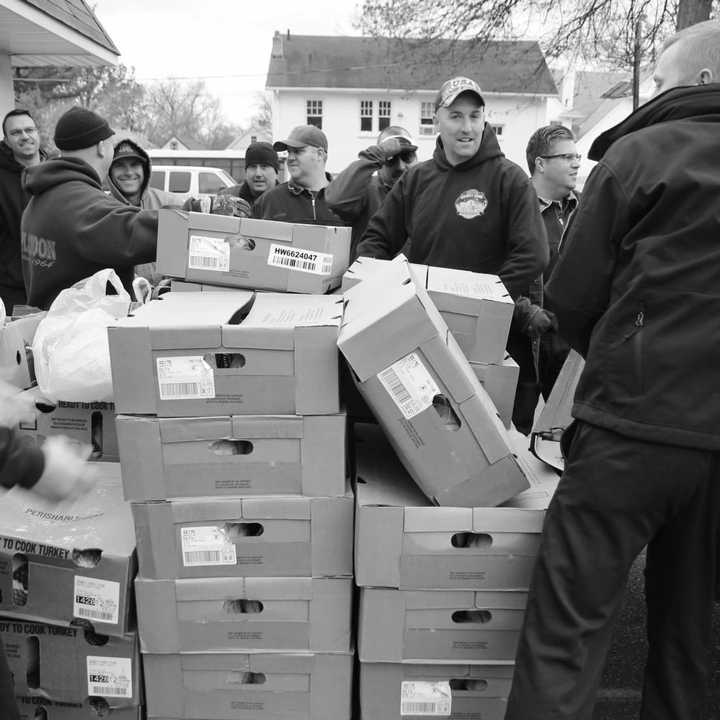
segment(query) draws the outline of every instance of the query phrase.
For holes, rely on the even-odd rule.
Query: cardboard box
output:
[[[498,276],[442,267],[408,264],[415,283],[426,290],[467,358],[474,362],[499,364],[503,361],[510,325],[514,310],[514,302]],[[373,282],[378,273],[387,273],[394,262],[359,257],[344,274],[342,287],[344,292],[362,281],[369,280]]]
[[[337,296],[294,295],[273,293],[171,293],[136,310],[132,317],[124,318],[108,329],[116,410],[120,413],[168,416],[207,416],[221,414],[335,414],[339,412],[338,358],[336,344],[343,311],[343,299]]]
[[[564,460],[560,448],[560,441],[562,434],[573,421],[571,413],[575,394],[579,380],[584,368],[584,360],[576,351],[571,350],[556,380],[549,397],[536,421],[532,431],[532,452],[543,461],[561,471],[564,469]]]
[[[160,210],[157,251],[158,272],[171,277],[190,281],[235,287],[300,293],[323,294],[339,286],[349,263],[351,235],[351,228],[310,225],[170,210]]]
[[[348,494],[337,498],[273,497],[178,500],[133,504],[140,576],[147,578],[250,577],[353,577],[353,522],[354,498]]]
[[[514,666],[426,664],[394,663],[360,663],[359,691],[362,720],[401,720],[409,716],[434,716],[448,718],[452,720],[503,720],[512,679]]]
[[[280,416],[276,415],[191,418],[157,418],[150,416],[118,415],[117,423],[125,496],[133,500],[150,500],[170,497],[225,496],[271,494],[298,494],[329,497],[344,495],[346,486],[345,413],[332,415]]]
[[[84,703],[55,703],[37,695],[36,697],[17,697],[17,701],[19,713],[19,720],[98,720],[98,718],[106,718],[110,720],[145,720],[144,708],[140,706],[136,707],[112,708],[106,699],[96,697],[90,698]]]
[[[356,583],[360,586],[424,589],[527,590],[540,541],[545,510],[513,507],[482,508],[432,507],[406,472],[377,426],[356,426],[357,505],[355,555]]]
[[[96,632],[121,636],[134,626],[132,594],[136,565],[134,530],[130,507],[122,498],[119,465],[111,463],[96,463],[94,469],[98,477],[97,484],[92,491],[70,505],[56,506],[29,492],[16,488],[6,494],[0,504],[0,612],[6,616],[56,622],[72,622],[91,626]]]
[[[409,270],[404,262],[405,281],[399,282],[390,274],[381,294],[374,283],[360,283],[345,294],[346,312],[338,343],[353,373],[359,389],[407,469],[426,495],[437,504],[468,507],[497,505],[528,487],[528,481],[513,455],[508,436],[495,408],[426,292],[412,282]]]
[[[349,720],[351,713],[351,693],[354,654],[266,653],[234,653],[218,654],[144,655],[144,662],[147,690],[148,719],[169,720],[190,719],[219,720]]]
[[[39,696],[57,703],[89,704],[95,698],[102,698],[112,708],[133,708],[139,705],[142,692],[139,653],[136,633],[117,638],[95,634],[91,630],[78,627],[53,625],[24,620],[1,619],[0,632],[10,670],[13,674],[16,695],[26,697]],[[104,702],[94,701],[97,705],[106,706]]]
[[[46,312],[39,312],[9,321],[4,325],[0,324],[0,368],[1,376],[4,381],[21,389],[29,388],[35,384],[35,374],[31,347],[36,329],[41,319],[45,318]]]
[[[364,662],[400,662],[404,660],[475,662],[494,664],[513,663],[527,600],[527,593],[515,592],[494,592],[459,590],[409,590],[360,588],[358,646],[360,660]]]
[[[499,416],[506,428],[511,428],[512,414],[519,375],[519,367],[510,355],[507,353],[501,364],[491,364],[470,362],[471,367],[480,382],[487,392],[496,408]]]
[[[193,283],[172,279],[170,284],[171,292],[226,292],[232,289],[225,286],[206,284],[208,283]]]
[[[139,630],[143,653],[220,652],[250,649],[288,651],[347,652],[351,646],[351,611],[352,579],[272,578],[223,578],[160,580],[137,578],[136,585]]]
[[[41,445],[47,437],[54,435],[62,435],[78,443],[92,448],[91,459],[115,462],[119,459],[118,443],[113,403],[106,402],[80,403],[47,401],[37,387],[26,391],[33,401],[37,412],[33,420],[20,422],[18,428],[21,434],[32,437],[37,445]]]

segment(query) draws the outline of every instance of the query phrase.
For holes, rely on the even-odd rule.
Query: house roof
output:
[[[119,51],[90,8],[84,0],[0,0],[0,50],[10,55],[14,66],[113,64],[117,62]]]
[[[493,41],[482,43],[460,40],[434,41],[430,44],[417,40],[397,40],[367,37],[282,35],[276,32],[266,84],[269,88],[318,87],[358,89],[437,90],[444,81],[456,75],[465,75],[474,78],[486,92],[556,95],[557,89],[538,43],[533,41]]]
[[[173,134],[161,144],[161,148],[166,147],[171,141],[175,140],[184,146],[188,150],[202,150],[206,149],[202,142],[194,138],[188,136]]]

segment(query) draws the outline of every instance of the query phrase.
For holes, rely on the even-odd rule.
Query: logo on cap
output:
[[[484,103],[480,86],[470,78],[459,76],[446,81],[441,87],[436,99],[435,104],[436,109],[450,106],[461,93],[465,92],[471,92],[477,95],[481,102]]]

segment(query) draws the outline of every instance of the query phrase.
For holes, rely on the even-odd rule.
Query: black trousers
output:
[[[515,673],[505,720],[590,720],[616,616],[631,565],[644,547],[648,546],[645,572],[649,651],[645,672],[640,720],[695,720],[701,711],[707,680],[712,638],[711,626],[717,565],[717,544],[720,510],[720,453],[661,445],[631,439],[580,422],[570,447],[566,468],[546,516],[542,543],[531,583],[527,611],[517,653]]]

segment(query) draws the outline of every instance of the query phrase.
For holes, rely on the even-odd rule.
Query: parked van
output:
[[[215,167],[180,165],[153,165],[149,185],[154,188],[172,193],[177,196],[179,200],[184,200],[190,197],[198,198],[203,196],[214,195],[224,188],[237,184],[235,180],[224,170]]]

